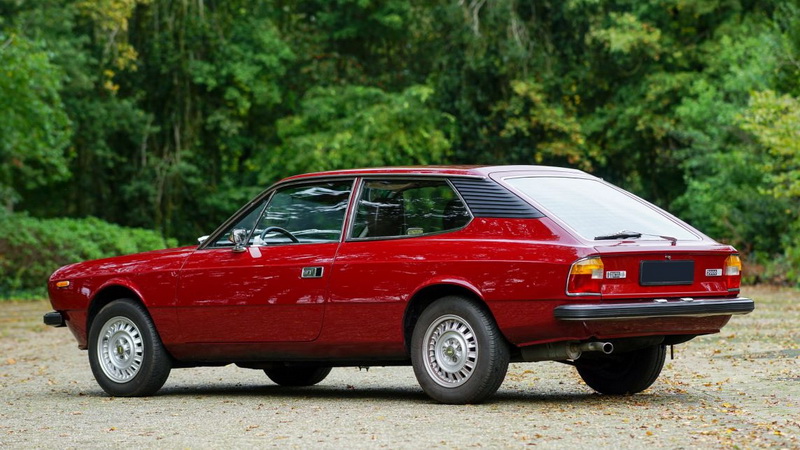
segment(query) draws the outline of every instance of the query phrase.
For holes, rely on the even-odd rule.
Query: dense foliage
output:
[[[69,218],[47,219],[37,219],[24,214],[0,214],[0,298],[11,297],[41,296],[45,291],[48,278],[55,268],[78,261],[134,253],[176,245],[175,240],[165,240],[157,232],[149,230],[126,228],[104,222],[96,218],[75,219]]]
[[[191,0],[0,0],[0,195],[6,210],[25,211],[36,217],[98,217],[108,222],[153,229],[186,243],[207,232],[252,195],[280,177],[303,171],[392,164],[469,163],[566,165],[591,171],[678,214],[714,237],[740,247],[760,277],[798,282],[800,258],[800,7],[797,1],[699,0],[576,0],[554,1],[487,0]]]

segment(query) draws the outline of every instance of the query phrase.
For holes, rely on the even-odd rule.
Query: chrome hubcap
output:
[[[478,349],[477,340],[472,329],[466,321],[457,315],[446,315],[439,318],[430,325],[425,334],[424,341],[426,358],[425,363],[426,370],[436,383],[445,387],[458,387],[467,381],[474,372],[478,355]]]
[[[103,325],[101,334],[98,338],[97,356],[104,374],[111,380],[121,384],[131,381],[141,368],[144,355],[144,343],[139,329],[131,320],[125,317],[118,316],[109,320]]]

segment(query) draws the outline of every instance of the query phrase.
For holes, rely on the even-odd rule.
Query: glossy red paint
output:
[[[91,307],[98,308],[105,302],[117,299],[121,296],[138,299],[146,305],[163,341],[168,342],[177,339],[179,331],[175,309],[175,290],[179,272],[187,258],[195,251],[197,247],[186,247],[175,249],[161,250],[112,258],[84,262],[62,267],[53,273],[48,284],[48,291],[54,308],[66,315],[66,323],[76,338],[81,349],[86,349],[89,324]],[[68,288],[58,288],[55,283],[59,280],[71,280]],[[106,298],[106,293],[114,295]]]
[[[291,245],[268,247],[250,247],[244,252],[233,252],[228,248],[204,249],[191,254],[182,268],[178,284],[176,308],[181,330],[181,343],[192,344],[298,341],[314,341],[322,327],[324,308],[328,287],[328,277],[312,278],[300,278],[302,268],[309,266],[322,267],[324,276],[331,270],[338,243]]]
[[[409,312],[421,301],[433,301],[426,293],[468,295],[484,304],[508,342],[515,348],[560,341],[586,341],[660,335],[694,335],[718,332],[731,316],[659,318],[653,317],[592,321],[555,319],[554,308],[571,304],[598,304],[684,297],[733,298],[737,295],[723,276],[705,276],[737,251],[701,235],[697,241],[685,242],[623,240],[611,243],[585,240],[568,229],[556,217],[535,218],[475,217],[462,229],[444,233],[373,240],[348,239],[344,233],[339,242],[249,246],[243,252],[203,245],[73,264],[55,271],[48,284],[52,307],[62,314],[82,349],[87,347],[87,328],[101,305],[124,296],[144,303],[169,354],[183,365],[235,362],[322,361],[343,364],[408,362]],[[361,169],[301,175],[283,180],[278,186],[331,178],[347,178],[359,183],[363,177],[377,178],[385,176],[468,177],[494,180],[502,185],[504,177],[531,174],[592,178],[576,170],[533,166],[489,167],[456,166]],[[601,256],[607,271],[624,271],[632,275],[619,279],[603,279],[601,296],[568,296],[565,283],[572,263],[587,256]],[[693,285],[641,286],[636,275],[641,260],[695,260]],[[355,202],[351,197],[344,229],[349,229]],[[307,268],[319,269],[319,277],[301,277]],[[55,287],[62,280],[71,281],[68,288]]]

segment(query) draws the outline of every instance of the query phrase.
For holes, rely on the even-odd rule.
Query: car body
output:
[[[121,396],[148,395],[158,391],[173,367],[233,364],[263,370],[280,385],[301,386],[319,383],[334,366],[412,365],[423,390],[441,403],[482,402],[499,388],[510,361],[559,361],[573,364],[588,385],[605,394],[636,393],[648,387],[661,372],[666,347],[719,331],[733,315],[752,312],[753,300],[739,297],[741,265],[736,249],[713,240],[658,207],[586,173],[573,169],[539,166],[450,166],[359,169],[300,175],[281,180],[251,201],[197,245],[73,264],[54,271],[48,286],[54,312],[45,315],[45,324],[69,327],[81,349],[87,349],[95,378],[109,394]]]

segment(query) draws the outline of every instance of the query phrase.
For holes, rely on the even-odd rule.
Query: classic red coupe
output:
[[[112,396],[146,396],[161,389],[172,368],[231,364],[264,371],[271,380],[283,386],[308,386],[321,382],[336,366],[411,365],[424,392],[441,403],[479,403],[495,393],[504,379],[509,362],[557,360],[574,366],[588,386],[603,394],[637,393],[649,387],[661,373],[667,347],[719,331],[733,315],[752,312],[753,300],[740,297],[741,262],[735,248],[714,241],[660,208],[582,171],[540,166],[500,166],[496,167],[406,167],[350,170],[292,176],[268,188],[195,246],[78,263],[62,267],[51,276],[48,288],[54,311],[43,316],[46,325],[68,326],[82,349],[88,349],[90,365],[98,384]]]

